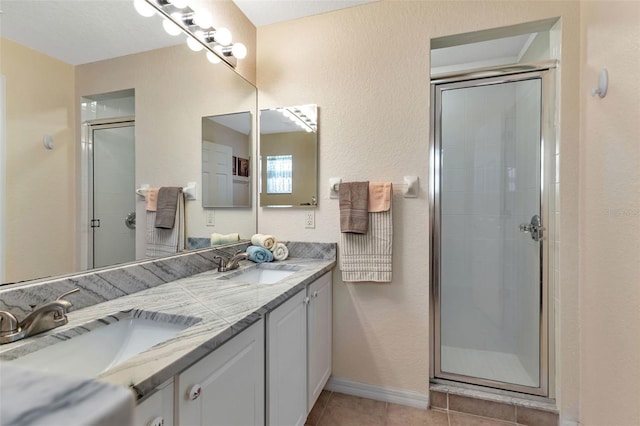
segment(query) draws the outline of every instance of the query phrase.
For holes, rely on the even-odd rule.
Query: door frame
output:
[[[84,218],[83,228],[87,230],[86,237],[82,239],[85,244],[81,244],[81,252],[84,253],[80,258],[87,264],[82,265],[83,269],[94,269],[93,248],[93,244],[94,232],[90,225],[94,214],[94,193],[93,189],[94,185],[93,178],[93,135],[95,130],[100,130],[114,128],[135,127],[135,116],[120,117],[101,119],[89,120],[83,123],[83,138],[86,143],[86,164],[87,176],[82,178],[83,184],[81,185],[83,194],[87,208],[87,212]],[[135,146],[135,135],[134,137],[134,148]]]
[[[555,315],[551,303],[550,294],[555,294],[554,269],[559,268],[553,261],[549,243],[556,241],[556,214],[557,208],[555,200],[555,186],[557,182],[556,157],[558,150],[557,131],[556,79],[555,72],[557,61],[553,60],[530,64],[520,64],[433,77],[430,84],[431,96],[429,163],[429,224],[430,246],[429,306],[430,312],[430,381],[434,383],[454,383],[467,387],[479,387],[499,393],[527,394],[551,398],[555,398]],[[546,234],[542,240],[540,254],[540,350],[539,387],[535,388],[485,379],[442,372],[440,366],[440,190],[441,157],[440,152],[440,127],[441,113],[438,95],[442,88],[457,84],[467,87],[513,82],[532,78],[541,79],[541,133],[540,148],[541,172],[540,201],[542,222]]]

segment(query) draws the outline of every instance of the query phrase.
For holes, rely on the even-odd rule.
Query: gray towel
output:
[[[365,182],[351,182],[341,183],[339,187],[340,228],[342,233],[347,233],[366,234],[369,228],[368,219],[368,209],[369,181]]]
[[[185,230],[185,209],[184,196],[179,196],[177,204],[178,208],[175,217],[175,224],[172,229],[157,228],[154,226],[157,213],[152,211],[147,211],[146,218],[146,240],[145,257],[150,258],[174,254],[184,250],[185,246],[184,240]]]
[[[155,228],[173,229],[175,223],[176,211],[178,204],[178,198],[182,193],[182,187],[160,187],[158,194],[157,207],[155,221]]]

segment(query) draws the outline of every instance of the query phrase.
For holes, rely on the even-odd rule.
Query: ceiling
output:
[[[161,25],[160,17],[144,18],[135,11],[132,0],[0,0],[0,34],[4,37],[15,41],[70,64],[78,65],[184,43],[183,36],[174,37],[165,33]],[[234,0],[242,11],[256,26],[261,26],[354,6],[376,0],[347,0],[339,1],[317,0],[310,1],[302,0],[289,1],[283,0]]]

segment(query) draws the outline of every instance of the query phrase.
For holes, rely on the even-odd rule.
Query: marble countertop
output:
[[[0,361],[9,361],[60,341],[125,318],[141,317],[191,325],[186,330],[146,351],[134,356],[97,377],[98,381],[129,387],[136,391],[140,399],[153,392],[156,387],[187,368],[208,354],[324,274],[334,268],[336,261],[302,258],[290,258],[289,260],[267,264],[268,268],[296,270],[293,274],[275,284],[247,284],[233,278],[242,271],[255,267],[254,262],[242,261],[239,270],[220,273],[214,270],[205,272],[68,313],[69,323],[46,333],[0,347]]]

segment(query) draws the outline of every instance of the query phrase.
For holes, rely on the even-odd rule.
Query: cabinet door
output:
[[[331,272],[328,272],[309,286],[308,295],[310,301],[308,309],[308,409],[311,410],[331,375],[332,361],[332,281]]]
[[[306,391],[307,387],[306,328],[306,305],[308,301],[305,291],[301,291],[286,302],[269,313],[267,319],[268,404],[268,424],[272,426],[285,426],[304,425],[307,413],[307,398]]]
[[[134,424],[137,426],[173,426],[173,418],[174,412],[173,408],[174,398],[174,392],[173,379],[158,387],[156,392],[137,406],[135,410],[135,419]]]
[[[233,426],[264,425],[264,322],[260,320],[178,376],[178,385],[177,401],[179,426],[197,425],[218,426]]]

